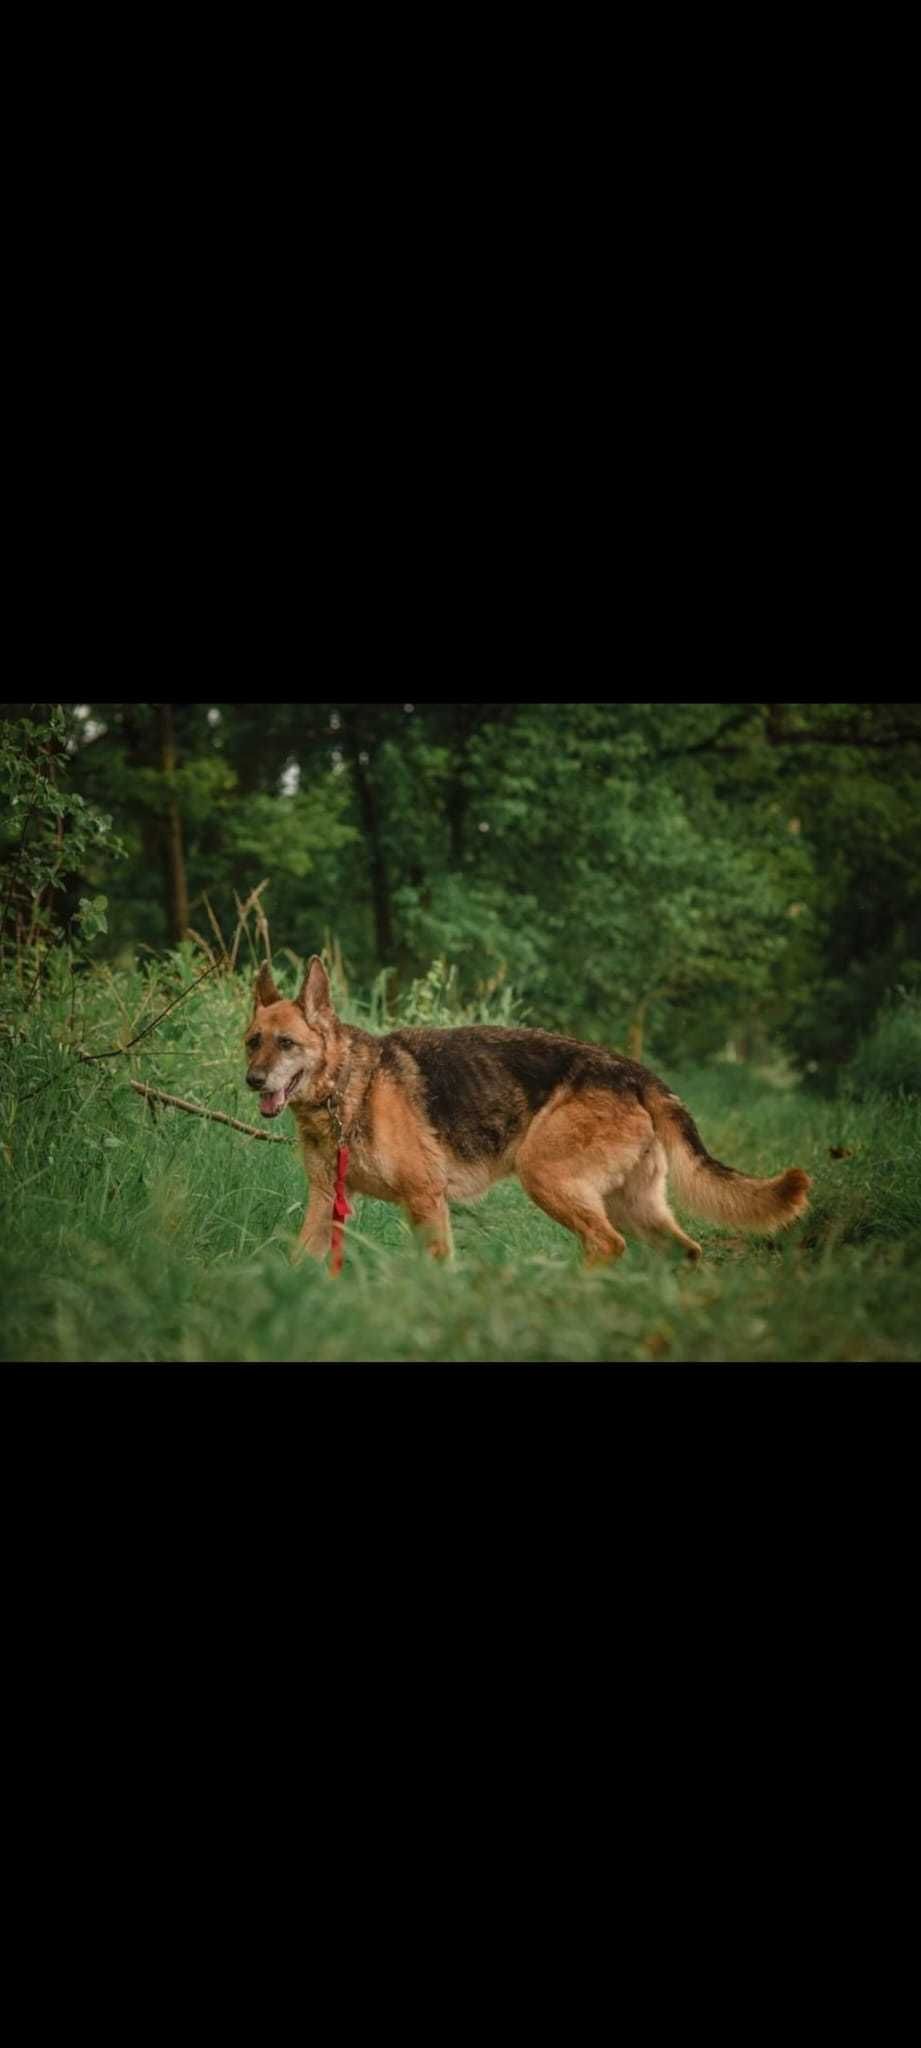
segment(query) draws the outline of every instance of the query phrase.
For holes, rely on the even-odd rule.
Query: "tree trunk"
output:
[[[377,955],[381,966],[392,966],[394,962],[394,940],[388,867],[382,839],[376,791],[366,765],[361,761],[358,743],[343,721],[343,737],[351,765],[368,852]]]
[[[456,772],[448,790],[447,805],[447,813],[449,832],[449,848],[451,864],[456,869],[463,860],[465,845],[464,829],[466,810],[466,791],[462,782],[460,772]]]
[[[646,997],[638,1003],[634,1011],[628,1028],[627,1047],[627,1057],[641,1062],[643,1051],[645,1022],[650,998]]]
[[[180,812],[174,793],[168,788],[163,823],[163,840],[162,844],[168,933],[171,943],[176,944],[185,936],[189,920],[189,906]],[[160,728],[161,766],[164,776],[172,776],[176,765],[176,752],[173,705],[160,703],[158,710]]]
[[[448,787],[446,807],[449,833],[449,848],[452,865],[460,867],[465,851],[465,826],[468,796],[465,778],[469,745],[476,709],[465,703],[459,703],[454,706],[452,742],[454,758],[451,780]]]

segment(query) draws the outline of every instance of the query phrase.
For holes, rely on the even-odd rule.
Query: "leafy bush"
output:
[[[0,957],[14,947],[21,967],[24,955],[36,977],[44,964],[44,947],[70,941],[84,947],[107,930],[107,897],[104,893],[81,894],[65,915],[69,884],[76,875],[91,872],[103,856],[124,857],[124,845],[112,832],[112,817],[68,786],[74,720],[67,707],[53,706],[46,717],[0,720]]]

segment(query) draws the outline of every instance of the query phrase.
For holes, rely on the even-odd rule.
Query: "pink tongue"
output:
[[[286,1092],[282,1089],[277,1091],[263,1093],[260,1098],[260,1109],[262,1114],[267,1116],[276,1114],[283,1106]]]

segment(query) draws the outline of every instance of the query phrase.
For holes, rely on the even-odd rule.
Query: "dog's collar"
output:
[[[349,1060],[346,1067],[344,1082],[341,1077],[341,1070],[336,1082],[321,1106],[328,1112],[331,1118],[339,1147],[347,1145],[347,1127],[344,1114],[345,1096],[350,1077],[351,1061]]]
[[[333,1123],[339,1148],[346,1144],[345,1127],[343,1121],[341,1100],[332,1092],[321,1106],[329,1113]]]

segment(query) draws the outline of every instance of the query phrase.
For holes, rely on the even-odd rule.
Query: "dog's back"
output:
[[[417,1073],[420,1098],[428,1119],[439,1138],[464,1159],[503,1154],[561,1086],[578,1093],[592,1087],[635,1098],[643,1079],[655,1080],[646,1070],[612,1051],[542,1030],[491,1026],[460,1026],[449,1028],[403,1028],[388,1033],[381,1042],[381,1070],[396,1071],[400,1055],[408,1055]]]

